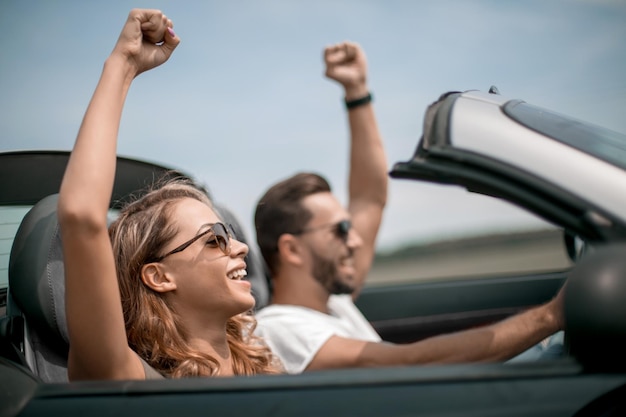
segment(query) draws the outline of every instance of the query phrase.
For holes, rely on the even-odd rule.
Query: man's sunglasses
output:
[[[303,234],[327,228],[333,228],[333,231],[337,237],[341,239],[346,242],[350,231],[352,227],[351,220],[343,220],[337,223],[327,224],[302,230],[296,233],[291,233],[295,235]]]
[[[210,233],[214,234],[209,239],[207,243],[212,243],[222,251],[227,257],[231,252],[231,241],[234,237],[235,233],[231,225],[226,225],[220,222],[212,224],[207,230],[200,233],[189,240],[163,255],[156,258],[151,262],[159,262],[168,256],[182,251],[204,236]]]

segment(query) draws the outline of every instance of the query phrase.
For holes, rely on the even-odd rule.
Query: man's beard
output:
[[[312,275],[330,294],[351,294],[356,290],[353,286],[345,283],[342,281],[336,263],[318,254],[313,250],[311,250],[312,260],[313,260]]]

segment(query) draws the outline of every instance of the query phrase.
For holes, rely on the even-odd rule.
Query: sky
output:
[[[0,150],[37,149],[70,150],[103,66],[132,7],[162,9],[172,20],[181,43],[167,64],[139,76],[131,87],[120,128],[118,154],[182,169],[207,186],[215,200],[229,206],[239,218],[249,238],[253,237],[253,213],[257,200],[270,185],[299,171],[316,171],[327,177],[341,202],[346,202],[349,139],[341,87],[323,76],[322,48],[347,39],[360,43],[367,55],[370,87],[389,166],[411,158],[422,132],[422,120],[426,107],[446,91],[487,90],[494,84],[504,96],[516,98],[626,134],[626,0],[317,0],[145,1],[1,0],[0,21],[4,34],[0,63]],[[450,236],[541,226],[537,219],[503,203],[455,188],[391,179],[388,202],[377,244],[379,250],[390,250],[405,243]]]

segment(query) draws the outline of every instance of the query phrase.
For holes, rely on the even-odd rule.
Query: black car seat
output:
[[[58,194],[53,194],[41,200],[29,211],[20,224],[12,246],[9,262],[9,282],[7,298],[7,309],[9,336],[15,347],[23,357],[24,362],[43,382],[64,382],[68,380],[67,375],[68,335],[64,304],[64,272],[60,233],[56,215]],[[257,300],[257,306],[266,305],[269,294],[264,265],[254,247],[250,245],[250,251],[246,260],[248,267],[248,279],[252,282],[254,296]],[[249,244],[239,223],[231,211],[221,205],[216,205],[216,209],[226,222],[231,223],[237,234],[237,238]]]
[[[13,338],[14,342],[23,337],[18,347],[23,354],[27,366],[44,382],[67,382],[67,367],[68,339],[64,303],[64,273],[59,230],[56,213],[58,195],[54,194],[43,199],[31,208],[20,224],[12,246],[9,262],[9,282],[7,298],[7,315],[13,324],[12,333],[22,332]]]

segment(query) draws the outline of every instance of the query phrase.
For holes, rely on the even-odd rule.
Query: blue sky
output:
[[[265,189],[274,182],[304,169],[320,172],[330,180],[341,200],[345,201],[348,148],[348,134],[340,87],[323,77],[322,47],[344,40],[360,42],[368,57],[371,87],[389,164],[410,158],[420,136],[424,111],[441,93],[452,90],[483,89],[495,84],[501,93],[621,132],[626,133],[626,1],[592,0],[451,0],[429,1],[408,0],[266,1],[83,1],[3,0],[0,4],[0,22],[5,36],[0,64],[0,150],[29,149],[70,149],[104,62],[114,44],[131,7],[160,8],[172,19],[182,43],[167,64],[138,78],[130,91],[120,130],[119,154],[153,161],[183,169],[207,185],[215,198],[233,208],[251,234],[254,205]],[[382,250],[408,241],[466,232],[535,226],[535,220],[498,202],[485,201],[460,190],[392,180],[388,205],[378,243]]]

